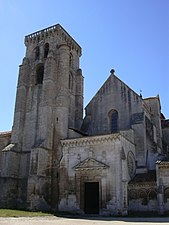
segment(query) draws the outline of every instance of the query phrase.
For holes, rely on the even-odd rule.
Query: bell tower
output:
[[[44,142],[46,147],[50,147],[51,142],[50,141],[53,126],[57,127],[57,131],[62,138],[68,138],[68,127],[71,127],[79,129],[81,126],[83,114],[83,77],[79,68],[79,59],[81,55],[81,48],[59,24],[34,33],[25,37],[26,55],[20,67],[17,94],[14,121],[14,125],[12,135],[12,142],[17,143],[21,141],[25,149],[30,148],[30,140],[34,146],[34,143]]]
[[[35,209],[41,206],[42,210],[50,207],[57,208],[58,182],[57,180],[59,176],[58,171],[59,160],[61,159],[61,153],[59,144],[61,139],[69,138],[69,127],[73,128],[80,129],[83,117],[83,78],[81,70],[79,67],[79,59],[81,55],[81,48],[76,42],[64,29],[61,25],[58,24],[25,36],[26,53],[21,66],[20,64],[15,110],[11,141],[16,150],[18,159],[19,160],[17,177],[27,191],[21,194],[22,188],[19,189],[18,198],[24,198],[31,209]],[[24,180],[23,184],[20,180]]]

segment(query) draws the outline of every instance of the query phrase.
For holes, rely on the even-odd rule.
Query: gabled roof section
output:
[[[85,108],[87,108],[95,97],[97,97],[99,94],[103,92],[103,94],[106,88],[106,85],[109,83],[115,82],[116,83],[121,83],[121,85],[125,86],[125,87],[135,94],[135,97],[136,95],[138,99],[142,99],[142,96],[141,96],[132,89],[125,83],[115,75],[115,71],[113,68],[110,72],[110,74],[106,81],[104,83],[101,87],[93,97],[90,102],[89,102]],[[115,86],[114,88],[116,88]]]
[[[78,170],[89,170],[93,169],[91,170],[96,169],[105,169],[109,167],[109,166],[92,158],[88,158],[86,159],[75,166],[73,169]]]

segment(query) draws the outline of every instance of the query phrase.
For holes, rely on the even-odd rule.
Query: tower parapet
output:
[[[56,25],[51,26],[47,28],[43,29],[33,33],[26,36],[25,37],[25,45],[28,46],[28,44],[39,42],[40,40],[44,40],[46,38],[50,35],[55,35],[57,36],[63,41],[70,47],[70,50],[76,50],[76,51],[80,57],[82,53],[82,50],[78,43],[72,38],[60,24],[56,24]]]

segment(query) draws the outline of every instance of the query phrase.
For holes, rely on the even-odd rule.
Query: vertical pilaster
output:
[[[124,216],[128,214],[127,210],[128,206],[127,195],[127,184],[128,184],[127,180],[123,180],[122,182],[123,190],[123,196],[122,205],[123,203],[122,208],[122,215]]]
[[[156,166],[156,171],[157,187],[157,195],[158,207],[158,211],[159,215],[163,215],[164,213],[164,188],[162,179],[160,175],[159,161],[158,163],[157,161]]]
[[[54,210],[57,210],[59,197],[59,181],[60,177],[59,172],[60,161],[62,157],[62,153],[60,144],[60,140],[68,137],[68,128],[69,106],[69,96],[68,92],[69,72],[69,47],[64,44],[59,46],[59,58],[58,71],[56,83],[57,83],[56,95],[55,108],[55,119],[53,131],[54,133],[53,143],[52,158],[52,168],[51,193],[51,197],[52,201],[51,205]]]
[[[29,62],[27,58],[24,58],[23,63],[24,64],[20,65],[19,72],[18,84],[17,89],[16,100],[15,107],[14,120],[12,132],[11,142],[14,143],[18,143],[21,145],[22,142],[24,125],[25,115],[26,110],[27,94],[28,89],[30,74],[29,75],[30,69],[30,67]]]
[[[52,149],[53,141],[52,142],[53,136],[53,113],[54,109],[55,93],[55,81],[57,74],[56,62],[54,58],[53,57],[49,57],[48,59],[47,57],[44,67],[44,76],[42,88],[39,98],[39,101],[37,106],[38,108],[37,118],[36,135],[36,140],[35,140],[37,143],[42,140],[44,140],[43,144],[43,148],[44,147],[48,149]]]
[[[83,81],[82,70],[80,69],[77,70],[76,81],[76,89],[75,106],[75,127],[79,129],[81,128],[83,117]]]
[[[56,138],[66,138],[68,134],[68,126],[69,106],[69,97],[68,92],[69,72],[69,48],[68,46],[64,44],[59,47],[59,68],[57,80],[57,84],[58,84],[56,100],[55,117],[55,124]]]

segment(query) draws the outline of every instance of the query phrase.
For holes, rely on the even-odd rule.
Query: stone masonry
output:
[[[161,112],[160,98],[157,96],[144,99],[116,76],[114,68],[110,71],[110,76],[85,108],[85,115],[83,119],[83,79],[82,70],[78,67],[82,51],[79,45],[64,29],[61,25],[57,24],[29,35],[25,37],[26,54],[19,68],[19,74],[16,99],[13,128],[11,132],[0,132],[0,207],[15,208],[49,211],[65,211],[81,214],[126,215],[130,213],[154,213],[165,214],[169,213],[169,126],[169,122]]]

